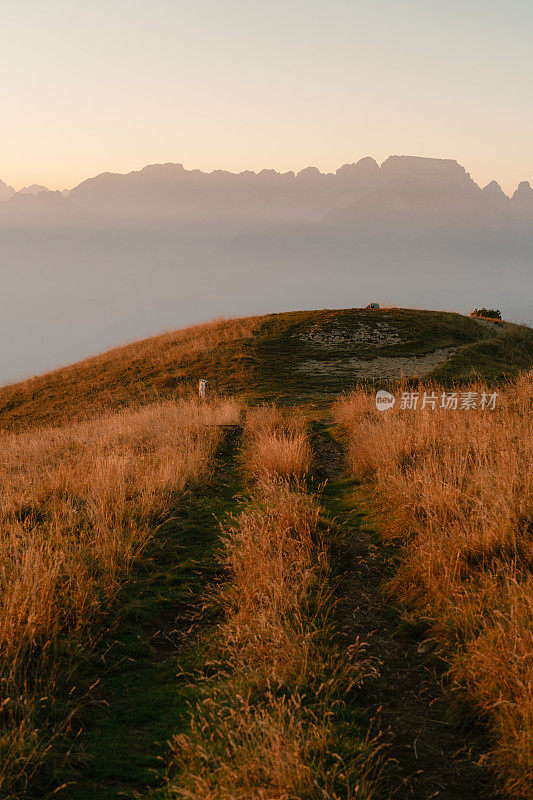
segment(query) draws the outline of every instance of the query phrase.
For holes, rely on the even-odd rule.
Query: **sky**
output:
[[[0,59],[1,75],[0,178],[18,189],[33,182],[62,190],[103,171],[127,172],[151,163],[180,162],[187,168],[240,170],[271,168],[286,172],[314,165],[326,172],[370,154],[380,162],[392,153],[457,159],[481,186],[495,178],[510,193],[521,179],[533,181],[533,3],[529,0],[266,0],[36,0],[1,0]]]

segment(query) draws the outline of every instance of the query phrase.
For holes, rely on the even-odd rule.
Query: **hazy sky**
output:
[[[533,180],[533,2],[523,0],[188,0],[1,0],[0,56],[1,76],[0,178],[17,187],[34,182],[67,189],[86,177],[108,170],[124,172],[157,162],[182,162],[187,168],[240,170],[270,167],[295,171],[311,164],[327,171],[370,154],[380,161],[391,153],[457,158],[481,185],[495,177],[510,192],[521,179]]]

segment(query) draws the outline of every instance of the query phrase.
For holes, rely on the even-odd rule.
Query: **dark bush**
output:
[[[501,314],[500,310],[496,309],[492,309],[480,308],[481,309],[476,309],[472,312],[470,316],[475,317],[481,317],[485,318],[501,320]]]

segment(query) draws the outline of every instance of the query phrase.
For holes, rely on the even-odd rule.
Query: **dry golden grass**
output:
[[[476,374],[487,376],[486,380],[500,380],[530,366],[533,360],[533,331],[504,322],[500,337],[476,321],[454,313],[402,309],[382,310],[345,309],[278,313],[243,319],[216,320],[166,333],[120,347],[60,369],[8,386],[0,387],[0,428],[12,431],[38,425],[60,424],[95,417],[118,409],[182,396],[197,387],[199,378],[208,379],[208,392],[229,395],[241,395],[251,402],[261,398],[332,397],[350,384],[350,358],[361,355],[357,332],[361,325],[391,324],[408,344],[409,354],[414,358],[440,348],[459,347],[459,351],[437,369],[441,381],[465,380]],[[348,338],[328,352],[337,363],[346,360],[346,371],[324,370],[321,375],[306,374],[298,368],[312,356],[315,348],[309,338],[310,331],[327,331],[332,327],[344,330]]]
[[[238,669],[244,664],[251,666],[268,681],[290,681],[295,684],[306,678],[310,650],[315,632],[309,625],[309,599],[318,588],[327,568],[327,551],[318,534],[319,508],[305,490],[282,482],[269,482],[258,485],[253,496],[227,530],[225,536],[225,562],[232,579],[224,599],[227,611],[227,621],[223,627],[223,638]]]
[[[231,579],[220,595],[226,618],[219,627],[218,638],[224,666],[221,685],[195,707],[190,733],[176,736],[172,742],[173,766],[180,778],[169,783],[169,796],[198,800],[307,800],[318,797],[329,800],[350,795],[357,784],[357,796],[369,800],[373,796],[372,765],[367,741],[356,743],[345,760],[338,754],[333,719],[336,708],[363,675],[358,648],[349,648],[340,656],[331,642],[325,647],[329,599],[326,591],[328,554],[316,498],[306,493],[304,484],[287,480],[287,456],[280,437],[302,436],[306,441],[305,459],[289,475],[302,474],[309,469],[311,453],[302,417],[283,414],[272,406],[249,411],[245,427],[244,458],[254,489],[239,514],[231,519],[224,536],[223,560]],[[271,445],[266,463],[263,448],[256,445],[270,437]]]
[[[34,731],[33,713],[38,696],[53,693],[53,681],[59,665],[57,651],[60,639],[62,650],[72,644],[71,658],[82,657],[80,642],[89,643],[92,623],[108,606],[157,522],[169,513],[186,487],[208,479],[220,434],[216,424],[235,422],[240,413],[235,401],[223,400],[206,403],[186,399],[150,405],[135,411],[123,411],[89,422],[19,434],[1,434],[0,480],[2,484],[0,556],[0,705],[2,709],[0,786],[4,797],[17,772],[31,770],[49,744]]]
[[[231,687],[238,693],[231,697],[224,693],[209,696],[195,710],[190,733],[176,736],[172,743],[174,766],[182,770],[182,781],[169,784],[168,797],[186,800],[318,800],[339,800],[346,797],[370,800],[375,797],[374,780],[375,769],[370,756],[370,742],[363,741],[354,745],[346,760],[338,753],[332,723],[335,708],[331,698],[339,691],[334,679],[314,688],[312,700],[304,694],[277,690],[268,691],[258,703],[257,693],[240,694],[237,687]]]
[[[242,455],[245,471],[253,486],[251,497],[240,513],[227,528],[224,536],[225,562],[232,579],[224,600],[228,612],[222,638],[229,643],[232,658],[257,669],[267,681],[284,681],[290,679],[296,683],[305,676],[312,633],[308,623],[308,599],[324,579],[328,568],[327,547],[318,534],[320,513],[315,499],[307,493],[302,480],[311,468],[312,453],[307,433],[307,419],[298,412],[282,410],[272,405],[263,405],[246,411]]]
[[[261,481],[275,478],[300,481],[308,474],[311,466],[312,454],[307,434],[305,417],[296,412],[283,411],[271,405],[263,405],[247,411],[244,432],[243,464],[246,473],[250,478]]]
[[[200,376],[209,379],[209,393],[235,394],[249,380],[244,345],[263,321],[262,317],[238,319],[221,319],[192,326],[119,347],[72,365],[0,389],[0,428],[13,431],[40,425],[54,425],[94,418],[121,408],[142,405],[189,394],[191,390],[196,390]]]
[[[519,799],[533,794],[533,584],[531,573],[533,560],[533,376],[531,372],[521,376],[500,394],[496,410],[391,410],[380,414],[373,407],[373,397],[357,391],[336,403],[335,416],[348,435],[350,465],[357,475],[374,485],[383,534],[405,540],[403,564],[390,588],[419,614],[431,620],[435,634],[445,642],[450,654],[452,674],[467,688],[484,715],[490,720],[495,740],[492,757],[507,790]],[[470,390],[480,392],[486,387],[474,385]]]

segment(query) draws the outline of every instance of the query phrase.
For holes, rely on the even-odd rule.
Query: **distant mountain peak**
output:
[[[4,182],[0,179],[0,201],[4,201],[9,199],[15,193],[15,189]]]
[[[512,201],[532,203],[533,201],[533,190],[529,182],[530,181],[521,181],[518,186],[512,197]]]
[[[45,189],[44,191],[28,192],[20,191],[16,192],[10,197],[6,206],[13,209],[17,209],[22,211],[26,210],[30,214],[44,212],[48,214],[63,208],[65,198],[60,191]]]
[[[372,157],[365,157],[354,163],[342,165],[335,173],[337,178],[352,180],[375,180],[379,179],[380,169],[378,164]]]
[[[153,164],[147,165],[140,170],[135,170],[127,174],[149,173],[176,172],[183,172],[185,169],[182,163],[167,162],[163,163]]]
[[[46,187],[41,185],[35,184],[25,187],[17,192],[18,194],[25,195],[30,195],[34,196],[42,192],[46,192],[51,191]]]
[[[321,181],[324,177],[323,173],[315,166],[308,166],[297,173],[296,178],[300,181],[309,182],[313,182]]]
[[[394,155],[387,158],[381,165],[381,172],[387,175],[423,177],[425,178],[452,177],[471,179],[463,166],[453,159],[445,159],[400,155]]]
[[[501,187],[497,181],[493,180],[482,189],[482,194],[487,197],[493,199],[502,199],[509,200],[508,196],[504,193]]]
[[[412,191],[422,195],[438,196],[442,200],[452,201],[469,198],[481,192],[480,188],[472,179],[463,166],[453,159],[444,159],[394,155],[385,160],[381,165],[380,170],[382,177],[391,188],[395,187],[397,191]]]

